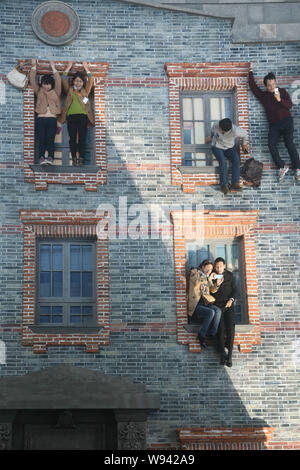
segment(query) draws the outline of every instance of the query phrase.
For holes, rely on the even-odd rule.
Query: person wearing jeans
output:
[[[212,304],[215,300],[211,293],[216,292],[223,281],[219,278],[214,285],[212,280],[216,273],[212,273],[213,265],[208,259],[202,262],[199,268],[192,268],[190,273],[189,284],[188,307],[188,313],[191,323],[198,323],[202,322],[202,325],[198,335],[198,339],[202,348],[206,348],[205,338],[208,332],[213,336],[216,336],[222,312],[220,308]]]
[[[271,72],[264,77],[264,83],[266,90],[264,91],[259,88],[255,82],[253,74],[253,67],[251,63],[249,74],[249,86],[255,96],[257,97],[264,107],[269,124],[268,145],[272,158],[278,170],[278,179],[280,183],[287,173],[289,168],[281,158],[277,148],[279,141],[282,135],[286,147],[288,151],[295,174],[296,181],[300,181],[300,160],[298,152],[294,143],[293,136],[294,128],[293,119],[290,110],[293,104],[287,91],[283,88],[278,88],[275,75]]]
[[[42,165],[49,164],[54,165],[54,144],[57,128],[57,118],[61,111],[61,78],[59,73],[56,69],[53,60],[50,63],[53,75],[47,74],[42,76],[41,81],[41,85],[39,86],[36,79],[37,71],[37,63],[36,59],[32,59],[32,65],[29,76],[30,82],[36,96],[36,105],[35,110],[37,114],[36,123],[36,127],[39,144],[39,163]],[[45,157],[45,152],[48,151],[47,160]]]
[[[242,148],[245,152],[249,152],[247,131],[233,124],[229,118],[224,118],[214,125],[211,130],[211,135],[205,139],[205,143],[212,143],[212,151],[219,163],[220,182],[221,190],[225,195],[230,191],[234,192],[243,190],[239,183],[240,179],[240,157],[234,142],[236,138],[242,138]],[[228,178],[227,159],[231,161],[232,173],[232,178],[230,188],[229,185]]]
[[[90,95],[93,85],[93,78],[88,68],[87,62],[83,62],[82,64],[87,76],[87,81],[85,75],[77,70],[75,73],[72,82],[72,86],[70,86],[68,79],[68,74],[73,66],[73,62],[69,62],[68,66],[62,75],[62,82],[66,97],[60,121],[63,123],[67,120],[67,125],[73,166],[82,166],[85,162],[85,155],[87,126],[88,122],[94,126],[94,117],[89,95]],[[77,142],[77,132],[78,134],[78,145]]]

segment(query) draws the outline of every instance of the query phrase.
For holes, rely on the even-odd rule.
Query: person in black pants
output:
[[[230,367],[232,366],[232,356],[234,337],[235,332],[234,311],[233,306],[237,295],[237,291],[234,279],[233,273],[225,269],[226,266],[224,258],[219,257],[215,260],[214,267],[216,274],[223,277],[223,281],[216,293],[212,294],[216,299],[214,304],[222,309],[222,313],[218,331],[218,349],[221,355],[220,364]],[[226,356],[225,347],[229,350]]]
[[[288,151],[295,174],[296,181],[300,181],[300,158],[293,139],[294,125],[292,116],[290,111],[293,105],[290,97],[287,91],[283,88],[278,88],[275,75],[271,72],[264,77],[264,84],[267,91],[263,91],[256,85],[251,64],[249,74],[249,85],[253,93],[257,97],[264,107],[269,124],[268,144],[271,155],[276,166],[279,170],[279,182],[282,181],[289,169],[281,158],[277,147],[281,136],[282,136],[286,147]]]

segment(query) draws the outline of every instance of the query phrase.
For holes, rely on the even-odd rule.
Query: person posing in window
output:
[[[221,355],[220,364],[230,367],[232,366],[232,354],[235,330],[234,315],[234,304],[237,295],[237,291],[233,273],[225,269],[226,266],[224,258],[219,257],[215,260],[214,267],[214,271],[217,275],[223,277],[218,279],[214,278],[213,282],[217,284],[222,278],[222,282],[216,292],[212,292],[215,299],[215,306],[219,307],[222,311],[217,337],[218,339],[218,348]],[[229,350],[227,355],[225,351],[225,346]],[[224,341],[226,336],[226,342]]]
[[[192,323],[199,323],[203,320],[202,326],[198,335],[198,339],[202,348],[206,348],[205,338],[209,328],[211,336],[216,336],[222,312],[220,308],[214,305],[215,300],[211,293],[218,291],[219,287],[223,281],[222,279],[218,279],[215,284],[211,281],[216,273],[212,273],[213,265],[209,260],[204,260],[201,264],[199,268],[192,268],[190,274],[189,282],[188,305],[188,314]]]
[[[84,164],[87,127],[88,120],[94,126],[94,118],[89,96],[93,86],[93,78],[89,70],[86,62],[82,63],[88,78],[86,83],[86,76],[80,72],[76,72],[73,78],[72,87],[70,87],[68,79],[68,74],[73,64],[72,62],[69,62],[67,69],[63,72],[62,79],[63,87],[66,94],[66,98],[60,121],[63,123],[67,119],[67,123],[72,161],[74,166],[80,166]],[[78,147],[77,144],[77,131],[78,133]],[[77,149],[79,153],[79,157],[77,157]]]
[[[243,129],[233,124],[229,118],[225,118],[214,124],[211,130],[211,135],[205,139],[205,143],[212,143],[212,151],[216,158],[219,162],[220,180],[221,191],[226,194],[230,191],[234,192],[243,190],[239,183],[240,179],[240,158],[235,143],[235,138],[242,138],[242,150],[249,153],[248,138],[247,132]],[[232,166],[232,182],[230,188],[228,182],[228,174],[226,158],[230,159]]]
[[[278,179],[280,183],[285,176],[289,169],[280,156],[277,148],[280,137],[282,136],[286,147],[290,156],[293,168],[295,172],[295,177],[296,181],[300,181],[300,161],[298,153],[293,140],[294,125],[290,110],[293,104],[287,91],[283,88],[278,88],[275,75],[271,72],[264,77],[264,84],[267,91],[262,91],[255,82],[253,72],[253,67],[251,63],[249,74],[249,85],[254,95],[257,97],[264,107],[269,124],[268,145],[273,160],[279,172]]]
[[[32,65],[29,76],[30,82],[37,98],[35,111],[37,112],[36,126],[39,142],[39,164],[54,164],[54,144],[57,128],[57,117],[61,112],[61,103],[60,99],[61,93],[61,78],[55,67],[54,62],[51,61],[50,64],[52,69],[53,75],[44,75],[41,79],[41,86],[38,85],[36,79],[36,59],[32,59]],[[45,158],[45,153],[47,149],[48,154],[47,161]]]

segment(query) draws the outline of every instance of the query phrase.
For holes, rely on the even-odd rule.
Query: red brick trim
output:
[[[23,108],[24,122],[24,181],[35,184],[36,190],[48,190],[48,184],[85,184],[85,191],[97,191],[98,185],[106,184],[107,180],[106,134],[105,90],[105,79],[109,66],[107,62],[94,62],[89,64],[89,68],[93,75],[94,79],[94,97],[95,119],[95,144],[96,148],[95,165],[101,167],[97,173],[66,173],[34,172],[30,167],[34,162],[34,92],[30,85],[24,90],[24,104]],[[37,73],[42,74],[51,73],[49,61],[39,61],[37,67]],[[67,66],[67,61],[56,61],[55,64],[57,70],[62,72]],[[24,71],[28,72],[30,67],[25,60],[18,60]],[[82,64],[75,64],[71,70],[82,70]]]
[[[177,430],[182,450],[262,450],[268,448],[274,428],[268,427],[237,427],[227,428],[224,427],[220,428],[182,428]]]
[[[201,173],[193,174],[184,174],[182,176],[177,168],[182,165],[182,149],[181,134],[180,111],[180,92],[186,90],[201,91],[220,91],[235,90],[236,96],[237,124],[245,129],[249,132],[248,109],[248,84],[249,62],[229,62],[227,63],[166,63],[165,68],[169,81],[170,130],[171,150],[171,171],[172,185],[181,185],[183,192],[194,192],[195,186],[210,185],[215,185],[219,183],[218,175]],[[251,155],[245,154],[241,154],[242,162]]]
[[[28,325],[35,325],[36,261],[36,238],[41,237],[54,237],[58,238],[77,237],[83,238],[88,236],[97,238],[96,229],[99,219],[93,211],[86,212],[82,211],[42,211],[20,210],[21,219],[24,226],[24,265],[23,298],[22,339],[22,344],[26,346],[33,345],[34,353],[45,353],[47,346],[79,346],[84,345],[87,352],[98,352],[99,346],[109,344],[110,329],[109,324],[109,280],[108,257],[108,240],[97,239],[97,277],[98,281],[97,310],[97,325],[102,328],[98,334],[38,334],[32,332]]]
[[[260,344],[261,340],[261,330],[258,299],[258,289],[256,273],[256,262],[254,229],[259,211],[254,210],[244,211],[228,211],[230,210],[216,211],[204,210],[204,215],[201,220],[203,225],[199,226],[199,214],[195,211],[185,211],[175,210],[171,212],[171,219],[174,226],[174,251],[176,294],[177,326],[177,342],[183,344],[188,344],[190,352],[201,352],[200,345],[196,338],[196,334],[187,332],[184,327],[187,323],[187,292],[185,265],[186,261],[185,254],[185,242],[189,237],[189,230],[197,226],[197,236],[205,238],[232,238],[238,236],[242,237],[244,252],[245,281],[247,297],[248,316],[249,324],[253,325],[253,330],[249,333],[236,333],[235,338],[235,344],[239,346],[240,352],[251,352],[253,344]]]

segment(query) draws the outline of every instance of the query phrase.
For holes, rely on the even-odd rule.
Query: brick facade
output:
[[[1,118],[0,188],[1,208],[0,237],[0,338],[3,354],[0,363],[0,376],[22,375],[60,364],[70,364],[118,376],[128,376],[136,383],[144,383],[148,392],[160,394],[162,409],[149,413],[147,425],[147,449],[180,449],[185,443],[178,430],[189,430],[195,442],[202,436],[209,447],[214,444],[205,433],[210,429],[216,439],[224,429],[234,440],[218,442],[219,448],[235,448],[239,445],[238,430],[248,444],[269,449],[299,449],[299,307],[297,299],[299,281],[300,193],[290,171],[282,185],[277,185],[277,175],[267,147],[268,128],[264,111],[247,86],[248,63],[253,62],[255,77],[261,87],[264,75],[271,70],[277,74],[279,84],[293,96],[299,78],[299,44],[278,43],[245,45],[232,43],[231,21],[109,0],[95,2],[68,0],[81,19],[81,29],[77,39],[66,47],[51,47],[40,42],[31,30],[31,15],[37,3],[32,0],[5,0],[2,7],[3,23],[0,34],[5,47],[1,52],[5,104],[0,104]],[[34,324],[35,243],[40,236],[60,237],[95,235],[98,206],[108,203],[118,209],[120,197],[126,197],[130,209],[156,204],[164,208],[172,230],[176,228],[176,214],[187,205],[193,214],[198,203],[204,208],[206,230],[212,230],[212,236],[222,238],[225,232],[243,237],[246,263],[249,324],[237,327],[232,369],[219,365],[219,357],[211,346],[201,352],[194,335],[183,329],[186,319],[186,300],[184,268],[184,239],[171,231],[171,238],[161,237],[164,227],[160,225],[157,238],[129,237],[111,239],[97,241],[103,264],[98,265],[98,318],[99,332],[91,334],[42,334],[28,327]],[[69,60],[79,63],[85,60],[99,71],[95,88],[97,165],[102,168],[97,174],[34,172],[34,98],[32,89],[17,90],[7,82],[6,75],[18,62],[34,56],[44,68],[39,71],[49,72],[49,61],[54,60],[60,72]],[[181,175],[176,167],[181,164],[178,97],[181,89],[228,88],[237,90],[239,124],[249,130],[251,155],[265,164],[260,189],[244,186],[243,192],[225,197],[219,190],[215,174]],[[295,102],[292,112],[295,124],[295,143],[300,146],[300,124],[299,105]],[[286,162],[291,163],[281,142],[280,151]],[[133,209],[127,218],[130,223],[137,215]],[[259,442],[252,441],[253,433],[261,436]]]

